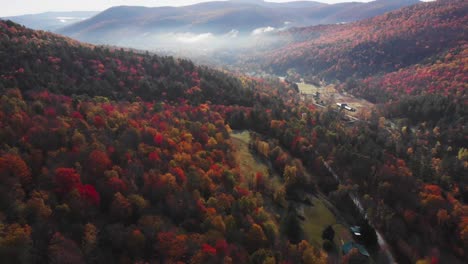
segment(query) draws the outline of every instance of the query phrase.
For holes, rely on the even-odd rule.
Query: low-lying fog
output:
[[[276,46],[285,41],[278,38],[277,33],[285,29],[268,26],[257,28],[251,31],[242,33],[235,29],[222,34],[217,34],[210,32],[192,33],[194,32],[145,32],[137,34],[133,33],[133,37],[121,37],[127,35],[123,33],[121,36],[109,37],[100,40],[100,44],[108,44],[156,52],[173,55],[188,57],[195,60],[204,59],[205,62],[208,56],[217,56],[221,54],[227,55],[228,53],[233,59],[235,54],[242,51],[247,52],[259,51]]]

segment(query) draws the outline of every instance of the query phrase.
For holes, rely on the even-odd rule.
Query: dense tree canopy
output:
[[[303,200],[301,194],[322,189],[341,211],[350,210],[348,193],[360,198],[370,222],[383,233],[402,262],[439,258],[434,247],[466,261],[468,251],[467,178],[468,161],[466,97],[466,45],[460,37],[466,17],[465,1],[448,0],[421,4],[376,18],[339,27],[329,26],[301,29],[283,34],[306,32],[309,39],[286,48],[297,65],[317,60],[313,73],[332,79],[348,80],[341,88],[380,104],[362,122],[346,123],[343,113],[330,108],[318,109],[300,99],[297,87],[277,80],[255,78],[231,74],[193,65],[190,61],[113,48],[87,45],[42,31],[33,31],[8,21],[0,21],[0,224],[0,257],[17,263],[69,261],[75,263],[127,262],[256,263],[326,263],[326,253],[304,240],[299,213],[293,205]],[[251,149],[281,176],[276,187],[269,176],[255,171],[248,175],[240,170],[231,136],[232,129],[252,130]],[[342,259],[349,262],[361,260],[355,251]],[[277,58],[274,67],[286,70],[291,66]],[[418,51],[406,61],[404,57],[416,47]],[[337,172],[338,182],[325,165]],[[406,48],[402,51],[393,50],[394,45]],[[420,40],[405,46],[406,40]],[[333,238],[328,231],[324,238]]]

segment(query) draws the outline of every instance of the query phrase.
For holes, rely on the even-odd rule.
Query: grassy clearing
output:
[[[348,241],[353,240],[350,232],[347,226],[339,221],[330,208],[331,204],[320,198],[314,197],[311,199],[313,206],[302,205],[304,219],[306,220],[302,222],[302,226],[305,238],[309,243],[318,248],[321,248],[323,244],[322,233],[327,226],[331,225],[335,232],[334,240],[335,250],[330,255],[331,259],[336,259],[338,260],[342,258],[341,246]]]
[[[312,244],[317,247],[321,247],[323,243],[322,234],[323,230],[329,225],[331,225],[335,231],[335,235],[334,242],[337,247],[341,247],[342,243],[347,241],[351,239],[351,235],[348,230],[347,227],[340,223],[338,221],[333,213],[327,206],[324,201],[316,197],[314,197],[311,199],[313,206],[309,206],[303,205],[302,207],[303,211],[303,215],[306,219],[302,225],[306,239]]]
[[[303,83],[297,83],[299,89],[301,93],[308,94],[314,94],[318,91],[319,91],[320,87],[311,84]]]
[[[268,171],[268,167],[262,162],[255,157],[251,152],[249,148],[249,142],[251,137],[249,131],[243,131],[241,132],[235,132],[231,133],[231,138],[236,150],[235,156],[238,164],[239,164],[241,174],[248,183],[249,184],[253,184],[255,173],[260,172],[264,175],[269,175]]]
[[[236,132],[231,133],[231,137],[233,145],[235,146],[236,152],[235,156],[238,164],[240,165],[240,169],[241,175],[243,175],[248,184],[253,184],[255,173],[260,172],[266,177],[268,177],[268,181],[265,182],[269,189],[276,190],[280,188],[283,184],[281,177],[276,172],[269,170],[269,167],[261,160],[254,155],[249,148],[249,144],[251,137],[250,132],[246,131]]]

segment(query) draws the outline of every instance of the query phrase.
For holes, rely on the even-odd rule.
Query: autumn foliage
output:
[[[0,173],[0,258],[25,263],[65,262],[82,263],[128,262],[197,263],[326,263],[326,254],[303,239],[302,222],[293,205],[307,202],[302,194],[317,194],[318,188],[342,211],[353,214],[349,193],[361,198],[363,209],[374,226],[381,231],[402,263],[426,259],[439,260],[430,250],[436,247],[455,258],[466,259],[468,250],[467,182],[465,178],[468,159],[466,140],[466,42],[460,37],[466,23],[466,1],[449,0],[420,4],[364,21],[337,26],[327,25],[284,32],[292,41],[291,45],[274,51],[270,61],[274,70],[281,71],[298,66],[305,73],[345,82],[340,88],[376,102],[382,102],[365,121],[348,123],[343,113],[332,109],[319,109],[303,101],[292,85],[276,80],[237,76],[195,65],[190,61],[84,44],[46,32],[30,30],[9,21],[0,21]],[[232,129],[251,130],[250,149],[279,175],[274,184],[269,174],[256,171],[242,172],[231,136]],[[343,259],[350,262],[355,259],[354,252]]]
[[[283,74],[290,68],[294,68],[304,75],[316,75],[331,80],[338,79],[343,81],[352,76],[361,78],[370,76],[379,73],[392,72],[418,63],[448,49],[455,48],[466,41],[466,37],[462,33],[466,28],[467,18],[465,14],[467,7],[466,1],[458,0],[445,0],[427,3],[422,3],[407,7],[375,17],[356,22],[339,25],[323,25],[299,28],[294,28],[280,34],[284,38],[289,38],[289,42],[282,47],[264,54],[268,66]]]

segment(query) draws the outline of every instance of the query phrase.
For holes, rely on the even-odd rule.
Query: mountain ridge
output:
[[[52,11],[36,14],[28,14],[16,16],[12,16],[4,17],[3,19],[11,20],[24,25],[33,29],[41,30],[54,31],[67,25],[71,25],[72,24],[94,16],[100,12],[96,11]]]
[[[466,25],[468,18],[465,14],[468,10],[468,5],[465,1],[452,0],[422,3],[387,13],[383,15],[343,25],[324,25],[291,29],[280,33],[281,38],[289,39],[287,44],[273,51],[269,51],[259,56],[266,56],[267,60],[264,64],[273,67],[279,73],[293,67],[303,74],[311,74],[330,79],[337,79],[343,81],[349,76],[362,77],[369,76],[377,73],[397,70],[404,67],[412,65],[448,49],[458,46],[460,41],[466,40]]]
[[[117,32],[126,30],[134,32],[125,37],[139,36],[138,34],[150,34],[156,32],[182,32],[224,34],[232,30],[237,30],[241,34],[249,34],[257,28],[266,27],[272,27],[276,28],[311,25],[323,23],[330,23],[347,22],[369,17],[397,8],[420,2],[416,0],[405,1],[400,0],[389,2],[350,3],[332,4],[326,4],[303,1],[299,2],[273,3],[266,2],[258,3],[232,2],[205,2],[189,6],[175,7],[159,7],[143,8],[119,6],[110,8],[89,19],[58,30],[59,33],[85,41],[96,43],[104,43],[106,36],[110,38]],[[121,17],[124,12],[126,17]]]

